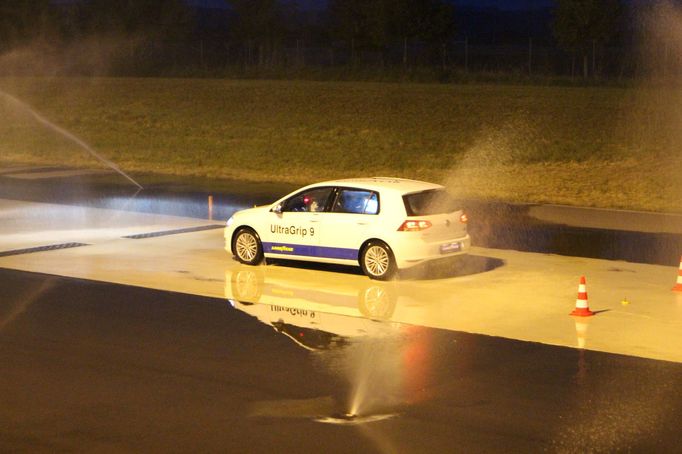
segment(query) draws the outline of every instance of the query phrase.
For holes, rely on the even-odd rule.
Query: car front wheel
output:
[[[363,272],[370,278],[380,280],[390,280],[395,275],[397,268],[391,249],[381,241],[375,240],[369,242],[363,250],[360,261]]]
[[[261,263],[264,259],[262,244],[257,234],[251,228],[243,228],[238,231],[234,237],[232,250],[239,262],[249,265],[256,265]]]

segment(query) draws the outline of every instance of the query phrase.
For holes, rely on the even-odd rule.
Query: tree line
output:
[[[219,65],[240,64],[248,66],[306,65],[301,48],[329,48],[327,64],[356,66],[363,63],[362,55],[372,54],[374,64],[382,66],[422,66],[445,67],[448,61],[447,51],[455,44],[466,40],[457,29],[458,12],[448,0],[329,0],[323,11],[310,11],[297,8],[295,0],[224,0],[224,9],[204,10],[192,7],[182,0],[0,0],[0,50],[5,51],[39,41],[65,46],[85,39],[105,36],[135,38],[141,43],[153,42],[158,53],[174,58],[159,59],[155,64],[162,66],[172,60],[175,65],[188,63],[187,50],[190,45],[193,56],[200,55],[201,65]],[[585,76],[594,65],[598,50],[627,34],[626,8],[621,0],[556,0],[550,24],[555,45],[566,53]],[[216,61],[215,55],[222,53],[230,57]],[[209,53],[214,56],[213,60],[206,57]]]

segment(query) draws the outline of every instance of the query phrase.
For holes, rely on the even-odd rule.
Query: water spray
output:
[[[326,424],[349,425],[356,425],[380,421],[395,417],[398,415],[394,413],[390,414],[364,415],[360,415],[352,413],[345,413],[341,414],[336,414],[329,416],[316,418],[315,421]]]
[[[41,115],[30,106],[24,102],[5,92],[0,89],[0,95],[7,99],[11,103],[17,106],[23,110],[31,114],[31,116],[41,124],[75,143],[80,147],[89,153],[98,160],[124,177],[140,189],[144,189],[141,185],[112,162],[99,154],[95,151],[85,142],[68,131],[57,125],[51,122]]]

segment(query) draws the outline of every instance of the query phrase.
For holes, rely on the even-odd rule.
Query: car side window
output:
[[[324,212],[333,188],[329,187],[323,187],[321,188],[313,188],[299,193],[286,200],[282,205],[282,212]]]
[[[366,190],[350,189],[340,189],[335,200],[332,210],[333,212],[342,213],[367,214],[373,215],[379,213],[379,198],[376,192]]]

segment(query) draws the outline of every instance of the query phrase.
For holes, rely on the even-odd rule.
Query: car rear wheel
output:
[[[264,259],[262,244],[257,234],[251,228],[243,228],[238,231],[234,237],[232,250],[239,262],[249,265],[256,265],[261,263]]]
[[[369,242],[363,250],[360,261],[363,272],[370,278],[380,280],[390,280],[395,275],[397,268],[391,249],[381,241],[375,240]]]

